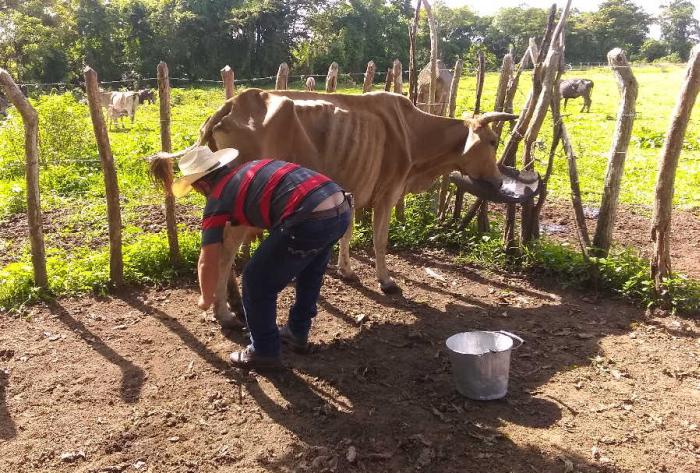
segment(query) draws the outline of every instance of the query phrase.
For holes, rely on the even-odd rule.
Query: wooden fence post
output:
[[[335,93],[337,86],[338,69],[339,69],[337,62],[333,62],[330,66],[327,74],[326,83],[326,87],[325,89],[327,93]]]
[[[418,78],[416,60],[416,39],[421,6],[421,0],[418,0],[416,7],[413,21],[411,25],[409,25],[409,98],[414,105],[417,103],[417,86]]]
[[[376,64],[372,61],[368,61],[367,68],[364,76],[363,89],[363,93],[367,93],[371,91],[376,71]]]
[[[167,64],[161,61],[157,68],[157,75],[159,91],[160,119],[161,143],[162,150],[166,152],[172,152],[172,147],[170,129],[171,116],[170,101],[171,93],[170,93],[169,70]],[[175,268],[181,264],[175,209],[175,198],[172,192],[171,185],[167,183],[164,187],[165,199],[165,205],[166,227],[169,245],[169,254],[171,263]],[[229,67],[230,75],[226,72],[226,74],[230,79],[223,78],[227,94],[230,92],[226,81],[229,80],[232,87],[233,83],[233,72]],[[168,165],[172,168],[173,164],[170,160]],[[231,94],[234,90],[231,86]],[[171,171],[168,175],[172,175]]]
[[[402,64],[397,58],[393,63],[393,92],[398,94],[403,95],[403,73]]]
[[[107,205],[110,248],[110,280],[116,286],[123,284],[123,267],[121,226],[122,226],[117,175],[108,135],[100,103],[97,73],[88,66],[84,70],[84,75],[90,112],[103,172],[105,186]]]
[[[278,90],[286,90],[288,86],[288,81],[289,69],[288,64],[284,62],[280,64],[277,75],[275,89]]]
[[[678,102],[672,116],[670,128],[667,133],[665,143],[659,161],[659,168],[656,185],[656,195],[652,223],[651,239],[655,246],[651,264],[651,274],[655,282],[655,288],[658,295],[665,296],[663,284],[665,278],[669,276],[671,271],[670,250],[670,236],[672,205],[675,176],[682,147],[689,120],[695,101],[700,90],[700,43],[691,51],[684,83],[682,87]]]
[[[483,91],[484,80],[485,72],[485,61],[483,52],[479,51],[477,55],[477,61],[476,88],[476,94],[475,105],[474,109],[473,116],[475,116],[479,114],[481,110],[481,99]]]
[[[11,103],[15,106],[22,116],[25,133],[25,146],[27,201],[27,215],[30,234],[30,239],[34,277],[34,285],[44,289],[48,289],[48,281],[46,265],[45,249],[39,188],[39,164],[38,114],[25,97],[8,72],[0,67],[0,86]]]
[[[390,92],[393,84],[393,70],[392,68],[388,68],[386,74],[385,84],[384,89],[385,92]]]
[[[430,33],[431,48],[430,61],[430,75],[429,96],[427,101],[426,110],[430,113],[434,113],[437,88],[437,77],[438,73],[437,69],[438,51],[438,36],[437,25],[435,21],[430,3],[426,0],[421,0],[424,6],[427,14]]]
[[[513,77],[514,62],[512,53],[508,53],[504,57],[502,62],[501,73],[500,73],[494,110],[499,112],[504,111],[509,83]],[[501,135],[504,122],[501,121],[493,124],[492,128],[500,140]],[[512,101],[511,103],[511,112],[512,110]]]
[[[463,60],[459,59],[455,62],[454,72],[450,86],[449,99],[448,107],[447,108],[449,117],[454,119],[456,110],[456,98],[463,67]],[[441,219],[445,217],[447,212],[448,200],[447,196],[449,184],[449,173],[442,176],[439,194],[438,207],[438,217]]]
[[[233,97],[235,93],[235,80],[234,72],[228,64],[220,70],[224,88],[225,92],[225,96],[227,100]]]
[[[617,79],[619,91],[622,97],[618,113],[616,129],[612,143],[599,215],[593,241],[593,252],[599,256],[607,256],[612,242],[612,236],[617,211],[620,188],[627,151],[631,137],[636,111],[636,102],[638,91],[638,85],[631,68],[622,49],[616,48],[607,53],[609,65]]]

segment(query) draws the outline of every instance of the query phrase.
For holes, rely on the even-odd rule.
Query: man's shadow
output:
[[[137,402],[140,397],[141,390],[145,381],[145,374],[144,370],[119,354],[106,344],[96,335],[92,332],[81,322],[72,316],[68,310],[57,302],[55,302],[50,305],[51,312],[56,315],[57,320],[67,326],[71,331],[75,333],[91,348],[103,357],[109,362],[115,365],[121,370],[122,376],[120,388],[120,396],[126,402],[132,404]]]
[[[16,430],[14,422],[11,418],[7,404],[7,392],[9,384],[9,376],[7,372],[0,368],[0,440],[8,440],[14,438],[16,435]]]

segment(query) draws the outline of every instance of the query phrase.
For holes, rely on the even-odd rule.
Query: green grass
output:
[[[633,69],[639,85],[636,116],[621,189],[620,202],[629,205],[652,206],[658,163],[665,134],[670,124],[670,118],[678,97],[685,71],[685,66],[646,66]],[[620,98],[614,74],[608,68],[598,68],[585,71],[570,71],[563,78],[579,77],[594,80],[591,113],[579,113],[583,99],[569,100],[564,119],[577,156],[582,197],[587,204],[596,205],[600,203],[612,138],[615,128]],[[692,210],[700,208],[700,140],[700,107],[695,107],[686,136],[686,145],[680,160],[675,187],[674,203],[678,208]],[[566,161],[561,154],[555,164],[550,186],[554,198],[569,198],[569,186]],[[475,79],[467,76],[460,83],[458,99],[457,116],[473,110],[475,98]],[[486,76],[481,110],[493,110],[498,76],[493,73]],[[546,164],[548,146],[551,141],[551,121],[548,115],[539,138],[546,143],[546,150],[538,151],[537,156],[540,160],[540,171]],[[531,87],[531,74],[522,75],[515,103],[516,113],[521,108]]]
[[[52,222],[47,241],[51,293],[58,295],[107,290],[108,262],[106,211],[102,175],[87,106],[78,103],[70,94],[43,96],[33,102],[40,115],[42,205]],[[128,131],[110,131],[110,140],[118,171],[124,227],[125,277],[130,284],[167,280],[175,275],[168,265],[167,240],[164,233],[154,234],[143,228],[163,221],[155,212],[145,213],[143,208],[162,204],[162,195],[150,182],[144,157],[160,149],[158,105],[139,106],[135,125],[126,124]],[[657,160],[683,75],[683,67],[634,69],[640,84],[636,121],[621,196],[621,203],[649,208],[652,202]],[[570,102],[565,118],[579,158],[583,196],[588,205],[596,205],[600,198],[619,97],[612,72],[602,68],[574,74],[595,81],[592,113],[579,113],[581,100]],[[394,248],[447,247],[464,251],[464,259],[484,265],[502,266],[506,263],[497,234],[483,235],[440,228],[434,220],[430,198],[410,197],[407,223],[392,222],[389,239]],[[17,116],[0,124],[0,221],[26,210],[22,124]],[[197,139],[200,126],[224,100],[221,88],[173,89],[172,138],[174,150],[189,146]],[[28,242],[4,234],[0,239],[0,250],[14,262],[0,269],[0,307],[15,307],[40,296],[32,286]],[[528,252],[521,266],[552,274],[572,284],[585,284],[585,272],[575,251],[545,241]],[[605,281],[613,291],[645,303],[651,303],[649,280],[641,275],[647,264],[628,253],[619,251],[611,259],[598,262],[601,268],[610,267],[619,276]],[[676,182],[675,202],[680,208],[700,209],[700,198],[694,190],[700,185],[700,132],[691,123]],[[559,155],[550,186],[554,200],[568,198],[569,189],[565,160]],[[181,244],[186,263],[183,271],[193,271],[199,237],[195,229],[181,230]],[[474,100],[474,77],[465,75],[460,83],[457,114],[470,113]],[[669,282],[677,301],[697,296],[693,284],[677,278]],[[493,108],[497,74],[487,75],[482,109]],[[190,211],[196,214],[204,201],[194,193],[182,201]],[[367,246],[371,235],[369,229],[359,226],[353,244]],[[530,76],[525,74],[515,103],[520,107],[530,86]],[[551,135],[551,123],[546,122],[540,137],[548,146]],[[360,87],[344,84],[339,92],[360,94]],[[546,151],[538,151],[538,158],[546,159]],[[301,88],[301,83],[292,83],[289,88]]]

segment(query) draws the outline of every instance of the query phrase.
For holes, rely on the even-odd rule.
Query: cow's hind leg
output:
[[[248,231],[245,227],[227,225],[225,229],[222,255],[219,264],[219,280],[217,285],[213,307],[214,316],[219,323],[224,328],[240,328],[242,324],[232,311],[242,311],[241,299],[233,272],[233,264],[237,252]],[[234,302],[229,309],[228,294],[232,284],[235,287],[233,292],[238,295],[238,306]]]
[[[590,112],[590,107],[592,102],[589,96],[584,96],[584,103],[583,107],[581,111],[583,112],[585,110],[586,112]]]
[[[373,220],[373,237],[375,253],[375,261],[377,277],[382,291],[388,294],[401,292],[400,288],[389,275],[386,263],[386,250],[388,242],[388,230],[391,211],[394,203],[399,200],[397,195],[396,198],[383,199],[383,204],[374,207]]]
[[[353,230],[355,213],[355,209],[352,209],[352,217],[347,229],[340,241],[339,248],[338,268],[338,272],[343,279],[350,281],[355,281],[359,280],[356,274],[353,270],[350,261],[350,253],[349,248]]]

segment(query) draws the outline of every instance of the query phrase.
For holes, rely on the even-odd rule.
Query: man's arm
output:
[[[219,274],[219,262],[222,250],[222,243],[213,243],[205,245],[201,248],[198,266],[198,274],[201,294],[198,303],[199,309],[206,310],[210,307],[214,300]]]

